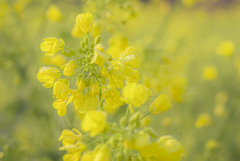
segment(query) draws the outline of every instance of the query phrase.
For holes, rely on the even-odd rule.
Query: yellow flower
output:
[[[91,81],[90,86],[90,92],[92,96],[97,96],[100,92],[100,86],[98,80],[95,78],[94,77]]]
[[[64,160],[62,161],[79,161],[81,156],[81,152],[77,152],[79,151],[73,153],[67,154],[65,154],[62,159]]]
[[[148,88],[147,88],[141,84],[133,83],[131,83],[127,85],[122,89],[123,94],[123,98],[124,102],[128,104],[132,104],[134,107],[138,107],[145,103],[148,100],[149,94],[150,93]]]
[[[109,72],[107,68],[103,66],[102,68],[101,66],[101,71],[100,72],[102,76],[107,77],[109,76]]]
[[[140,68],[140,63],[137,57],[134,55],[127,52],[123,54],[122,54],[118,60],[117,65],[118,63],[118,69],[126,76],[131,76],[135,74],[134,70],[131,68]]]
[[[63,75],[68,76],[74,75],[73,74],[75,70],[76,65],[75,60],[71,60],[66,64],[64,66],[63,71]]]
[[[63,130],[61,135],[58,140],[60,140],[58,141],[62,140],[62,144],[65,146],[67,145],[74,144],[75,141],[81,141],[83,137],[82,136],[81,132],[78,130],[74,128],[72,130],[68,130],[68,129]]]
[[[87,111],[84,116],[81,124],[82,130],[85,132],[89,132],[90,130],[90,136],[95,136],[100,133],[105,129],[106,125],[106,117],[105,113],[104,113],[100,111]]]
[[[83,34],[82,30],[77,26],[77,25],[76,23],[71,31],[71,35],[74,37],[78,38],[82,36]]]
[[[46,86],[44,87],[49,88],[53,86],[55,81],[58,77],[58,80],[61,76],[60,72],[57,68],[49,67],[41,67],[39,70],[38,75],[37,73],[37,78],[40,82],[44,82],[43,86]]]
[[[234,43],[231,41],[225,41],[220,44],[220,45],[217,49],[217,53],[224,56],[228,57],[232,55],[234,51]]]
[[[88,12],[84,14],[79,14],[76,19],[76,22],[78,26],[82,31],[83,33],[87,34],[91,32],[93,25],[92,20],[93,22],[93,18],[92,14],[91,14]]]
[[[64,116],[66,114],[67,110],[67,101],[66,100],[58,99],[59,100],[55,100],[53,103],[53,107],[58,110],[57,111],[57,112],[59,116]]]
[[[106,48],[101,44],[97,44],[95,48],[96,49],[100,51],[100,52],[104,52],[102,51]]]
[[[81,106],[78,108],[80,113],[84,113],[88,111],[89,110],[95,110],[98,106],[98,101],[96,97],[91,95],[90,93],[85,93],[84,96],[84,100],[82,101],[85,101],[81,104],[78,104]]]
[[[93,25],[93,30],[92,28],[93,32],[93,36],[96,37],[101,34],[102,27],[99,22],[95,22]]]
[[[198,128],[200,128],[204,126],[209,126],[211,122],[211,119],[209,114],[205,113],[201,114],[200,114],[197,119],[195,123],[195,127]]]
[[[81,161],[94,161],[94,157],[91,152],[87,151],[85,152],[84,152],[81,158]]]
[[[106,99],[106,104],[109,108],[113,108],[114,109],[120,107],[122,104],[123,106],[123,103],[121,99],[121,95],[119,91],[114,87],[110,86],[108,86],[107,89],[104,90],[102,96],[102,100],[105,99]]]
[[[76,85],[78,88],[78,90],[83,91],[85,89],[86,85],[86,83],[84,77],[80,76],[78,76],[77,79]]]
[[[60,79],[54,83],[53,92],[53,96],[54,94],[56,98],[61,99],[67,100],[69,94],[70,88],[69,89],[70,84],[68,80],[66,79]]]
[[[72,91],[72,94],[69,98],[68,103],[75,102],[73,104],[76,110],[77,109],[78,109],[82,107],[84,102],[84,98],[82,92],[80,92],[76,89]]]
[[[112,69],[112,70],[109,71],[109,73],[110,73],[108,78],[109,80],[110,85],[113,86],[118,87],[116,88],[121,88],[125,85],[124,84],[123,80],[125,80],[125,78],[123,74],[117,70]]]
[[[93,152],[94,157],[94,161],[110,161],[110,152],[107,146],[102,144],[100,144],[96,146]]]
[[[168,117],[164,118],[161,122],[162,126],[169,126],[170,125],[172,121],[171,122],[171,117]]]
[[[205,67],[204,70],[203,74],[203,78],[207,80],[215,80],[217,77],[217,72],[215,67],[209,66],[210,67]]]
[[[193,7],[196,3],[196,0],[182,0],[183,5],[189,8]]]
[[[160,114],[168,110],[172,107],[172,105],[170,101],[165,94],[160,94],[158,98],[154,101],[152,103],[149,109],[149,110],[153,116],[154,115]]]
[[[139,74],[138,70],[133,70],[134,74],[130,76],[127,76],[126,79],[128,83],[135,83],[133,82],[137,83],[139,80]]]
[[[159,145],[158,158],[159,160],[170,161],[179,161],[184,153],[184,150],[181,144],[176,140],[170,136],[164,136],[160,137],[158,141],[157,141]]]
[[[107,49],[107,53],[108,53],[114,58],[120,57],[119,56],[122,50],[124,50],[128,45],[127,38],[122,36],[123,35],[115,34],[114,36],[110,38],[108,42],[109,44],[109,48]]]
[[[60,20],[61,20],[62,16],[61,13],[59,9],[56,5],[51,5],[47,11],[46,12],[46,17],[51,21],[56,22]]]
[[[65,44],[63,40],[61,38],[59,39],[53,37],[51,38],[46,38],[45,37],[44,42],[41,43],[41,47],[40,45],[42,51],[46,52],[45,55],[48,56],[52,56],[58,52],[59,50],[63,49]]]
[[[227,94],[223,92],[218,92],[215,97],[215,99],[216,103],[223,104],[225,104],[227,102],[228,98]]]
[[[94,54],[94,55],[91,59],[91,64],[95,63],[96,64],[101,67],[102,67],[105,62],[107,58],[107,55],[101,52],[97,49],[95,49]]]

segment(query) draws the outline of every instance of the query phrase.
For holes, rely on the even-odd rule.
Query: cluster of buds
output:
[[[108,161],[112,156],[114,160],[130,160],[133,158],[143,160],[155,159],[156,160],[176,161],[180,159],[183,152],[182,146],[174,139],[170,137],[161,138],[153,143],[152,139],[155,139],[159,136],[150,128],[141,128],[141,120],[149,114],[156,115],[168,110],[173,105],[163,93],[153,102],[149,109],[149,113],[144,116],[139,112],[134,112],[133,107],[139,107],[149,100],[151,95],[151,91],[143,85],[138,83],[139,79],[139,75],[138,68],[140,68],[140,62],[134,48],[128,47],[120,53],[118,57],[114,57],[106,52],[104,47],[101,43],[101,36],[99,35],[92,42],[89,33],[91,32],[93,24],[93,17],[89,12],[87,13],[78,15],[76,19],[76,27],[87,35],[80,43],[78,51],[67,47],[61,38],[46,38],[41,45],[41,50],[46,52],[46,56],[54,56],[58,51],[62,51],[61,54],[72,59],[58,69],[53,67],[44,67],[40,68],[37,78],[47,88],[53,87],[53,95],[56,99],[53,103],[53,107],[56,109],[59,116],[64,116],[67,112],[67,105],[72,103],[76,111],[84,116],[80,125],[83,132],[90,133],[87,137],[97,137],[93,143],[102,142],[96,145],[93,151],[87,151],[86,148],[90,143],[86,144],[82,142],[83,136],[81,132],[76,129],[70,130],[63,130],[62,134],[58,140],[62,140],[63,146],[58,149],[68,151],[63,157],[63,161]],[[119,124],[107,122],[107,113],[109,109],[114,110],[120,107],[124,103],[129,105],[124,116],[120,119]],[[72,84],[73,80],[69,80],[75,77],[75,84]],[[129,110],[132,116],[129,118]],[[161,153],[156,152],[161,149]],[[113,155],[111,149],[115,152]]]

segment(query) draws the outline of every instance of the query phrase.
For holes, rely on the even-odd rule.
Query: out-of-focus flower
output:
[[[66,79],[60,79],[54,83],[53,92],[53,96],[54,94],[56,98],[60,99],[67,100],[70,90],[69,85],[70,87],[70,84],[68,80]]]
[[[223,104],[218,104],[214,107],[214,111],[213,111],[215,116],[220,117],[224,116],[226,113],[225,108]]]
[[[51,88],[54,84],[55,80],[60,78],[61,76],[60,72],[57,68],[49,67],[41,67],[39,70],[38,75],[37,73],[37,78],[40,82],[44,82],[43,86],[45,86],[47,88]]]
[[[97,49],[95,49],[94,54],[94,55],[91,60],[91,64],[95,63],[96,64],[101,67],[105,62],[107,58],[107,55],[101,52]]]
[[[67,110],[67,101],[65,100],[59,99],[53,102],[53,106],[56,110],[57,108],[57,112],[59,116],[64,116],[66,114]]]
[[[212,139],[208,140],[205,146],[207,150],[210,150],[218,148],[219,144],[218,141],[214,140],[215,139]]]
[[[93,18],[92,14],[91,14],[88,12],[84,14],[79,14],[76,19],[77,26],[81,29],[83,33],[87,34],[91,32],[93,25],[92,20],[93,22]]]
[[[65,62],[66,64],[66,59],[63,55],[59,54],[57,54],[51,57],[48,57],[44,56],[43,61],[44,63],[52,65],[59,67],[63,65]]]
[[[77,25],[76,23],[71,31],[71,34],[72,36],[77,38],[82,36],[83,34],[82,30],[77,26]]]
[[[48,9],[46,12],[46,16],[50,21],[57,22],[61,20],[62,19],[62,15],[58,7],[57,6],[52,4]]]
[[[81,125],[82,129],[85,132],[89,132],[90,130],[90,136],[95,136],[100,133],[105,129],[106,125],[106,117],[105,113],[104,113],[100,111],[89,111],[87,112],[86,112],[83,118]]]
[[[64,64],[61,68],[62,71],[63,69],[63,75],[68,76],[74,75],[73,74],[75,70],[76,64],[74,59],[72,60],[71,60],[66,64]]]
[[[197,119],[195,123],[195,127],[198,128],[204,127],[205,126],[209,126],[211,122],[211,119],[209,114],[205,113],[201,114],[200,114]]]
[[[123,106],[123,103],[121,99],[121,95],[119,91],[114,87],[110,86],[108,86],[103,92],[102,96],[102,100],[105,99],[106,99],[106,106],[108,106],[108,108],[112,108],[115,109],[121,106],[122,104]]]
[[[216,103],[223,104],[225,104],[227,102],[228,98],[227,94],[224,92],[218,92],[215,97],[215,99]]]
[[[60,140],[58,141],[62,140],[62,144],[65,146],[67,145],[74,144],[75,141],[81,141],[83,137],[82,136],[81,132],[78,130],[74,128],[72,130],[68,130],[68,129],[63,130],[61,135],[58,140]]]
[[[129,83],[131,84],[127,84],[122,90],[123,94],[123,98],[124,102],[128,104],[132,104],[134,107],[138,107],[145,103],[148,99],[151,93],[150,90],[141,84],[133,83]]]
[[[125,80],[125,78],[123,74],[117,70],[112,69],[108,72],[110,73],[108,78],[109,80],[110,85],[113,86],[114,86],[120,89],[121,88],[125,85],[124,84],[123,80]]]
[[[162,126],[169,126],[171,124],[172,120],[170,117],[165,117],[161,122]]]
[[[221,43],[219,47],[218,47],[216,51],[217,51],[218,54],[228,57],[232,55],[234,51],[234,43],[231,41],[225,41]]]
[[[97,96],[100,92],[100,85],[96,78],[93,78],[90,83],[90,92],[92,96]]]
[[[98,101],[96,97],[97,96],[93,96],[89,93],[85,93],[84,96],[82,104],[81,102],[79,102],[79,106],[78,109],[80,113],[84,113],[88,111],[89,110],[95,110],[98,106]]]
[[[205,67],[203,73],[203,78],[207,80],[215,80],[217,77],[217,72],[216,68],[212,66],[207,66],[209,67]]]
[[[41,43],[41,47],[40,45],[42,51],[46,52],[45,55],[47,56],[51,56],[55,55],[58,51],[63,49],[65,44],[63,40],[60,38],[58,39],[53,37],[51,38],[46,38],[45,37],[44,42]]]
[[[149,106],[149,110],[153,116],[154,115],[160,114],[168,110],[172,107],[172,105],[170,101],[165,94],[160,94],[158,98],[154,101],[152,103],[150,107]]]
[[[110,161],[110,154],[111,154],[107,146],[102,144],[98,144],[95,148],[93,152],[94,157],[94,161]]]

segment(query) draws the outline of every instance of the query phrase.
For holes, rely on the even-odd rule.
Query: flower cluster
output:
[[[69,57],[69,61],[61,66],[60,69],[49,67],[44,67],[40,68],[37,78],[47,88],[53,87],[53,97],[57,99],[53,103],[53,107],[56,109],[59,116],[63,116],[67,114],[67,106],[72,103],[77,113],[84,115],[81,124],[81,128],[84,133],[90,133],[85,137],[96,138],[93,142],[86,144],[82,134],[78,129],[67,130],[63,130],[62,134],[59,139],[64,145],[58,149],[68,151],[63,157],[63,161],[88,161],[129,160],[133,158],[148,160],[152,160],[179,161],[183,153],[183,148],[176,140],[169,136],[160,137],[157,141],[158,135],[150,128],[145,126],[141,127],[142,120],[149,114],[155,115],[163,113],[173,106],[166,95],[162,94],[154,101],[149,108],[149,113],[143,116],[139,111],[135,112],[133,108],[142,106],[146,101],[150,99],[151,93],[150,89],[139,83],[139,74],[140,62],[136,50],[132,47],[127,47],[120,53],[113,55],[106,52],[105,48],[101,42],[101,37],[100,35],[92,39],[90,34],[93,26],[93,17],[88,11],[87,13],[78,15],[76,19],[76,29],[87,35],[80,43],[80,46],[77,51],[67,47],[61,38],[45,38],[41,45],[41,50],[46,52],[46,56],[52,56],[56,54],[60,51],[62,55]],[[107,122],[107,112],[117,110],[124,103],[128,104],[125,116],[121,117],[119,124]],[[88,150],[89,144],[97,144],[92,151]],[[75,77],[75,81],[70,79]]]

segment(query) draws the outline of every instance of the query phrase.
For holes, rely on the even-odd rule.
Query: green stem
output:
[[[108,138],[112,136],[106,136],[108,137],[103,137],[100,139],[95,140],[91,142],[88,144],[86,145],[88,146],[94,143]]]
[[[148,113],[139,119],[140,120],[141,120],[150,114],[152,112],[150,112]]]
[[[65,117],[68,124],[70,128],[74,128],[73,127],[71,123],[67,114],[66,113]]]

